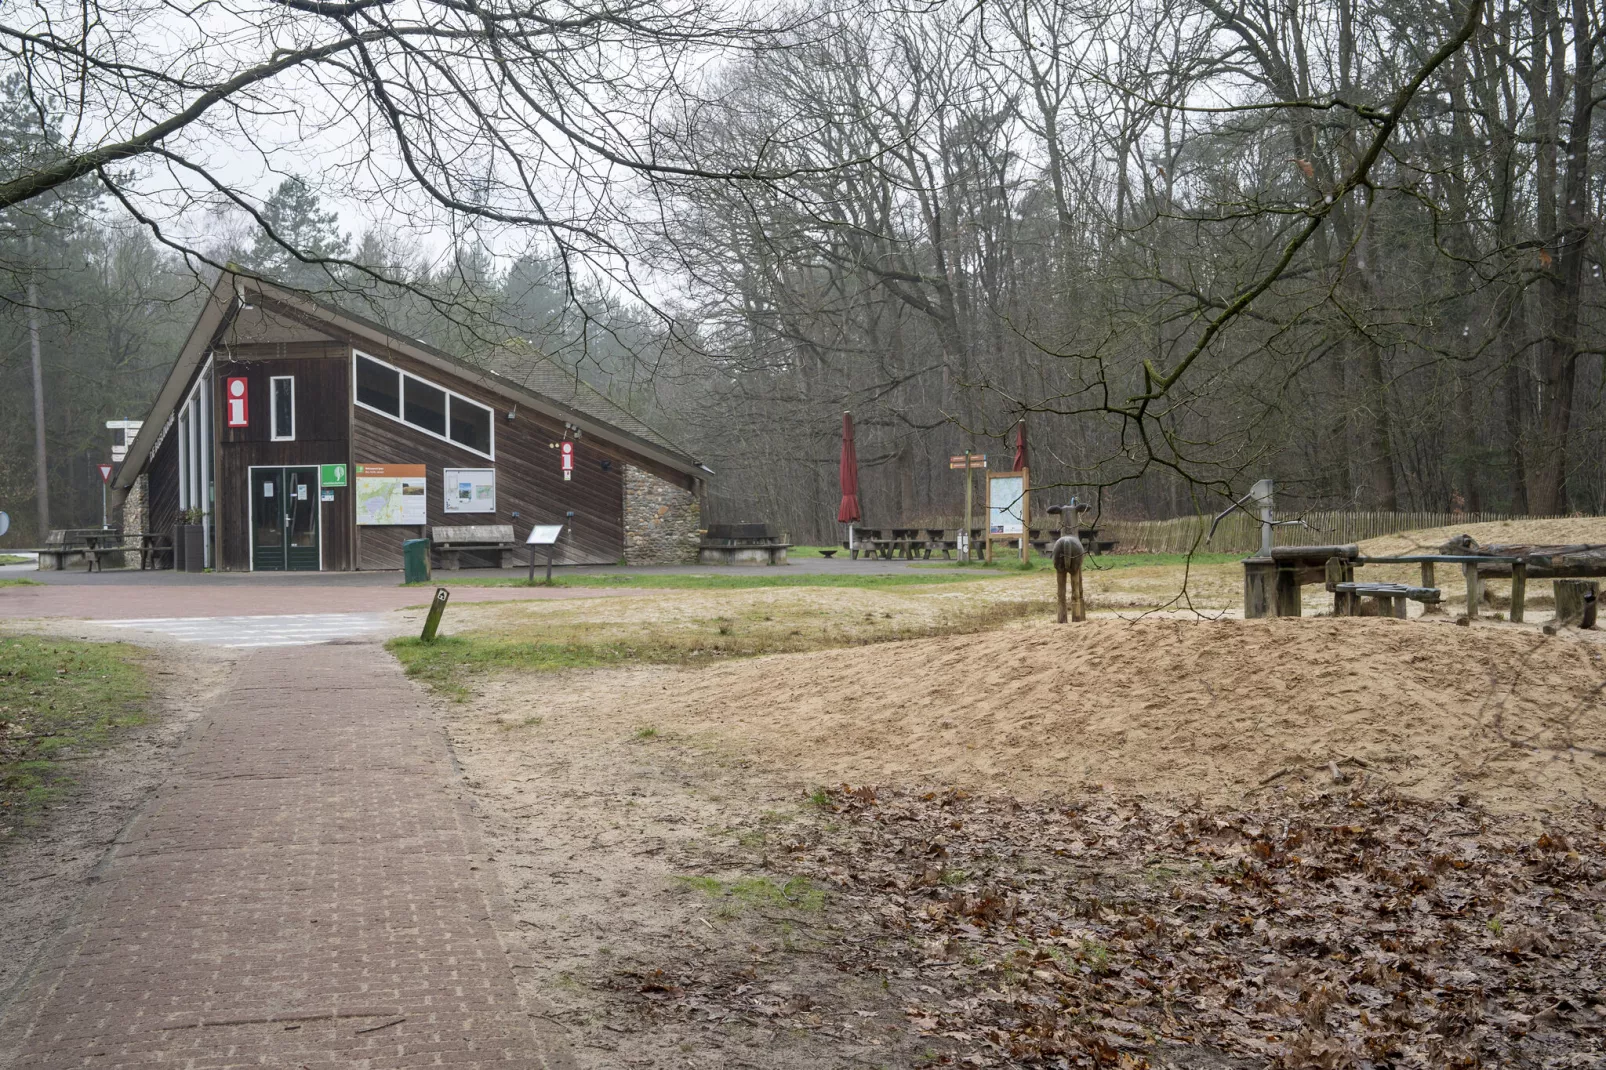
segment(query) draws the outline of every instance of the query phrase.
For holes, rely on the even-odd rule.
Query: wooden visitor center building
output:
[[[404,540],[427,536],[438,526],[511,525],[520,544],[535,524],[567,523],[555,559],[566,564],[645,564],[695,562],[706,468],[621,407],[534,349],[481,364],[460,359],[299,293],[226,272],[221,275],[112,484],[126,532],[173,532],[187,517],[204,528],[205,566],[225,570],[399,569]]]

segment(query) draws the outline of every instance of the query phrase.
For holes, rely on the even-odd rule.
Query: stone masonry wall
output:
[[[624,538],[626,563],[632,565],[667,564],[688,564],[697,562],[701,523],[700,503],[692,492],[663,480],[647,471],[632,465],[624,465]]]
[[[126,532],[143,532],[148,531],[146,502],[148,493],[148,474],[142,474],[137,477],[128,491],[122,507],[122,530]]]

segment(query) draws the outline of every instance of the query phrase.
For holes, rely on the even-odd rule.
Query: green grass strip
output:
[[[6,578],[0,578],[0,587],[44,586],[35,580],[24,577],[8,577]]]
[[[0,840],[33,819],[38,809],[74,782],[66,764],[112,741],[117,729],[145,722],[148,682],[136,648],[123,644],[79,642],[28,636],[0,637]]]

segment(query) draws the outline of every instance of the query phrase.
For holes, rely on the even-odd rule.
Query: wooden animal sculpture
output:
[[[1055,567],[1058,604],[1058,624],[1067,622],[1067,580],[1070,581],[1072,600],[1070,616],[1074,622],[1085,622],[1086,614],[1082,578],[1083,559],[1086,553],[1084,546],[1074,532],[1083,508],[1074,498],[1070,504],[1048,508],[1049,514],[1058,514],[1069,533],[1063,535],[1051,546],[1051,556]]]

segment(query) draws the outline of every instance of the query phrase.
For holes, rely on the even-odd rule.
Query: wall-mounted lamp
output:
[[[611,460],[603,459],[600,463],[601,469],[604,471],[611,471],[612,465]]]

